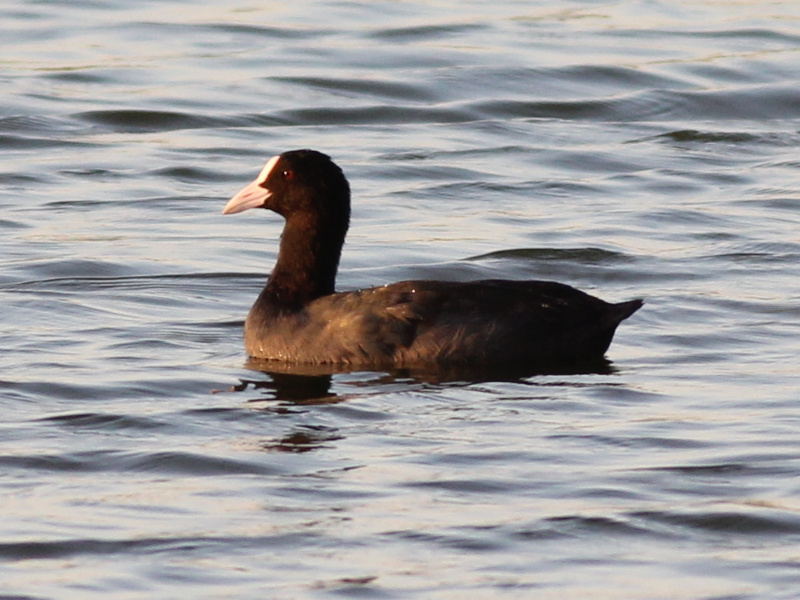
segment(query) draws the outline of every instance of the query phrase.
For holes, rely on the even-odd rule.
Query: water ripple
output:
[[[2,37],[0,280],[0,465],[2,590],[7,598],[264,596],[281,600],[336,595],[395,598],[498,597],[721,598],[787,600],[796,595],[798,546],[797,357],[800,353],[798,160],[800,91],[796,87],[800,15],[795,2],[555,3],[226,3],[36,2],[13,1],[0,8]],[[644,296],[648,304],[620,328],[606,360],[558,371],[429,369],[346,372],[247,360],[241,342],[243,321],[275,260],[282,221],[257,210],[235,220],[219,215],[224,202],[274,153],[302,146],[330,153],[351,177],[354,211],[338,284],[346,290],[414,277],[440,279],[521,278],[561,280],[612,301]]]
[[[0,456],[0,464],[11,469],[29,469],[41,471],[64,471],[80,473],[109,472],[150,472],[179,475],[210,476],[239,474],[266,475],[274,475],[283,472],[280,468],[252,462],[185,452],[168,451],[152,453],[139,453],[100,450],[63,454],[47,454],[19,456]]]

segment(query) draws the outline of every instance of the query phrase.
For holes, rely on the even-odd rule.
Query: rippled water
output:
[[[0,496],[0,598],[683,598],[734,599],[795,598],[800,588],[800,158],[800,3],[782,1],[342,2],[14,1],[0,6],[0,208]],[[271,267],[282,222],[266,213],[222,218],[220,208],[275,152],[308,146],[330,153],[350,176],[356,206],[338,284],[343,290],[414,277],[457,279],[492,277],[556,279],[615,301],[644,296],[646,307],[622,325],[609,352],[609,372],[529,376],[355,372],[315,378],[262,372],[243,355],[242,321]]]

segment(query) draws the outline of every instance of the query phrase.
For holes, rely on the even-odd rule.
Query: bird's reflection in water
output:
[[[525,383],[535,386],[539,383],[534,379],[538,376],[575,375],[609,375],[617,372],[611,362],[604,357],[587,361],[546,364],[540,364],[534,367],[526,365],[435,365],[406,368],[394,368],[387,372],[384,380],[395,381],[402,380],[439,385],[466,385],[493,382],[514,382]]]
[[[348,378],[346,385],[353,388],[389,389],[389,385],[424,386],[429,392],[432,386],[456,387],[493,381],[518,382],[534,386],[553,385],[552,380],[548,383],[536,381],[536,375],[607,375],[615,372],[614,366],[605,358],[589,362],[555,365],[547,368],[491,367],[437,367],[393,369],[384,371],[346,370],[340,366],[283,364],[251,358],[246,363],[246,368],[267,375],[265,379],[243,379],[233,389],[237,391],[256,390],[261,396],[248,401],[254,403],[268,403],[268,411],[281,414],[296,413],[299,406],[328,405],[342,402],[352,395],[332,392],[333,375],[366,375]],[[302,453],[317,450],[343,438],[337,429],[319,425],[297,425],[286,435],[261,443],[263,450],[275,452]],[[575,382],[560,382],[560,385],[574,385]]]
[[[240,379],[240,383],[232,387],[234,391],[256,390],[262,393],[263,397],[250,400],[252,402],[275,401],[297,405],[308,404],[322,404],[340,402],[337,394],[330,392],[332,375],[315,376],[277,373],[263,371],[264,374],[269,375],[270,379]]]
[[[531,366],[507,365],[453,365],[445,366],[433,365],[375,370],[347,368],[341,365],[286,364],[258,359],[249,358],[245,366],[249,369],[269,376],[268,380],[243,380],[237,389],[242,390],[249,388],[264,391],[267,397],[260,400],[271,400],[294,404],[328,404],[344,401],[347,397],[331,391],[333,376],[351,374],[358,372],[371,375],[365,379],[349,380],[348,385],[353,387],[376,386],[399,383],[410,385],[419,384],[445,385],[454,386],[496,381],[526,383],[536,386],[535,376],[572,375],[610,375],[616,371],[611,362],[604,358],[588,361]]]
[[[278,414],[289,414],[298,412],[292,406],[335,404],[343,399],[330,391],[332,374],[309,374],[293,372],[278,372],[264,369],[264,365],[252,364],[252,359],[245,365],[251,369],[265,374],[269,378],[261,379],[241,379],[239,384],[233,387],[234,391],[257,390],[261,396],[248,401],[252,403],[269,403],[261,409]],[[280,437],[271,439],[260,444],[261,448],[269,452],[304,453],[319,449],[343,437],[336,429],[320,425],[304,424],[295,424],[291,431]]]
[[[336,432],[336,430],[330,428],[319,426],[303,426],[278,439],[267,441],[260,446],[265,450],[277,452],[292,453],[305,453],[325,447],[328,443],[343,439],[344,437]]]

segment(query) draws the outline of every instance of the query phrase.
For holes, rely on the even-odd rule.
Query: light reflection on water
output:
[[[0,404],[0,462],[2,594],[29,598],[210,596],[294,598],[363,595],[389,597],[792,598],[797,587],[798,487],[796,359],[798,348],[797,62],[800,16],[795,2],[658,4],[448,3],[164,4],[16,3],[0,8],[5,93],[0,101],[0,303]],[[354,190],[354,213],[338,285],[345,290],[409,278],[470,279],[489,277],[558,279],[614,301],[645,296],[646,306],[621,327],[604,364],[562,373],[278,373],[247,361],[241,348],[241,325],[273,262],[282,224],[274,215],[254,214],[234,220],[219,215],[224,202],[277,151],[310,146],[330,153],[346,170]]]

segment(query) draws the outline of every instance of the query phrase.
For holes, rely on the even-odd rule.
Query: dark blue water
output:
[[[800,3],[784,2],[342,2],[272,3],[15,1],[0,6],[0,504],[0,598],[410,598],[791,599],[800,587]],[[347,171],[354,193],[354,215],[338,281],[343,290],[410,278],[536,278],[563,281],[614,301],[644,296],[647,305],[621,327],[609,352],[608,372],[539,375],[354,372],[317,378],[260,372],[241,349],[242,322],[275,259],[282,221],[261,211],[222,218],[223,204],[276,153],[303,146],[325,151]]]

